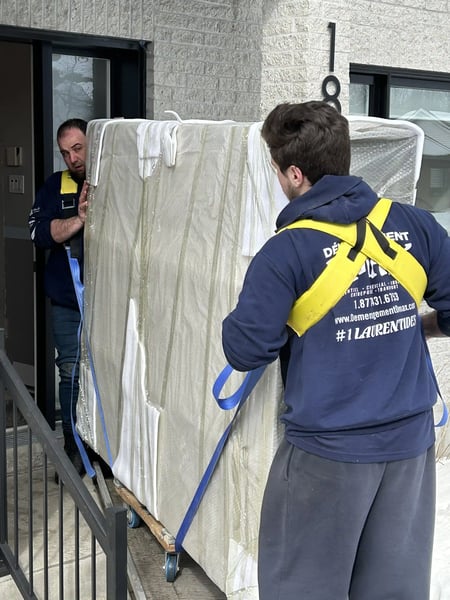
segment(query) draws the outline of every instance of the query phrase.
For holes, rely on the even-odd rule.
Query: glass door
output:
[[[110,118],[110,60],[106,58],[99,58],[90,56],[52,52],[52,110],[53,114],[54,170],[63,170],[65,166],[56,143],[56,133],[60,124],[70,118],[79,118],[89,121],[96,118]]]

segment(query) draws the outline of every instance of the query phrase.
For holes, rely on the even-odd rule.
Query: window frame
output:
[[[354,83],[369,85],[369,103],[367,116],[390,119],[396,119],[389,114],[391,104],[390,100],[391,90],[399,87],[404,88],[446,92],[450,96],[450,73],[376,66],[350,63],[350,85]],[[422,205],[426,210],[434,213],[439,222],[450,231],[450,209],[439,206],[439,199],[436,192],[436,202],[428,206]],[[421,175],[417,183],[417,189],[432,177],[431,168],[430,158],[423,155]],[[436,168],[443,168],[446,172],[441,175],[446,183],[450,179],[450,172],[449,159],[447,154],[447,160],[442,160]],[[438,165],[438,158],[433,159]]]
[[[350,84],[355,83],[360,83],[369,85],[369,116],[384,118],[390,118],[388,113],[390,104],[390,91],[392,87],[404,87],[450,91],[450,73],[409,69],[400,69],[389,67],[385,67],[374,65],[365,65],[354,63],[350,63]]]

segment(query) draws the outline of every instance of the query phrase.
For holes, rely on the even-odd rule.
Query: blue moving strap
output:
[[[77,364],[79,361],[81,334],[84,319],[84,287],[81,281],[79,261],[75,258],[72,258],[69,245],[66,247],[69,263],[80,313],[80,323],[78,331],[78,349]],[[85,338],[88,356],[93,382],[101,424],[105,441],[108,458],[109,466],[112,467],[113,461],[109,443],[101,400],[95,373],[91,349],[87,334]],[[91,478],[95,476],[95,471],[90,462],[83,444],[76,429],[72,415],[72,428],[75,440],[84,464],[87,473]],[[73,389],[76,365],[75,364],[72,374],[72,389]]]
[[[425,334],[422,323],[421,324],[421,329],[424,346],[426,357],[427,364],[429,371],[431,375],[437,391],[437,393],[441,401],[443,408],[443,413],[439,422],[434,427],[440,427],[444,426],[447,422],[448,418],[448,409],[446,404],[441,394],[438,382],[436,377],[431,358]]]
[[[219,396],[222,389],[233,370],[230,364],[226,366],[219,375],[212,389],[215,398],[220,408],[224,410],[229,410],[237,406],[236,411],[232,419],[219,441],[197,489],[176,536],[175,543],[175,548],[176,552],[180,552],[186,534],[193,520],[208,485],[237,416],[242,407],[255,386],[261,377],[267,365],[265,365],[254,370],[247,372],[243,382],[236,392],[229,397],[221,399]]]

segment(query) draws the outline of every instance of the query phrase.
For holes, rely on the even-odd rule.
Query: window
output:
[[[365,116],[369,115],[369,105],[370,85],[362,83],[352,83],[350,90],[350,115]]]
[[[110,118],[110,100],[109,96],[110,88],[110,61],[107,59],[75,54],[52,53],[53,125],[54,153],[54,170],[62,170],[66,168],[59,151],[56,139],[56,134],[58,126],[67,119],[75,117],[89,121],[96,118]]]
[[[349,113],[355,115],[364,115],[412,121],[423,129],[425,136],[421,173],[417,186],[416,205],[433,212],[439,221],[450,231],[450,74],[441,74],[355,65],[351,65],[350,76],[350,92]]]

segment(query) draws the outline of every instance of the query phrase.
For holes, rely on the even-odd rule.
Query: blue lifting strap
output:
[[[424,348],[426,356],[427,366],[433,380],[436,390],[441,402],[443,409],[443,413],[440,420],[434,427],[442,427],[447,423],[448,419],[448,409],[446,404],[440,391],[440,388],[436,377],[431,358],[424,330],[421,323],[421,329],[423,341]]]
[[[84,320],[84,287],[81,281],[80,270],[78,259],[71,257],[70,246],[66,246],[67,255],[80,313],[80,323],[78,331],[78,349],[77,364],[79,361],[79,357],[81,341],[81,333]],[[109,466],[112,467],[113,462],[105,420],[96,378],[92,354],[88,337],[86,334],[85,338],[88,357],[97,402],[97,406],[104,437],[108,458]],[[90,462],[83,444],[76,429],[72,415],[72,428],[75,440],[84,464],[86,472],[91,478],[95,476],[95,471]],[[75,366],[72,375],[72,387],[74,386]]]
[[[224,410],[230,410],[237,406],[234,416],[219,441],[197,489],[189,507],[181,524],[175,539],[175,548],[176,552],[180,552],[186,534],[194,518],[219,459],[234,423],[240,410],[265,370],[266,365],[246,373],[244,380],[236,392],[227,398],[219,398],[220,393],[233,370],[230,365],[226,365],[217,378],[212,390],[215,398],[220,408]]]

